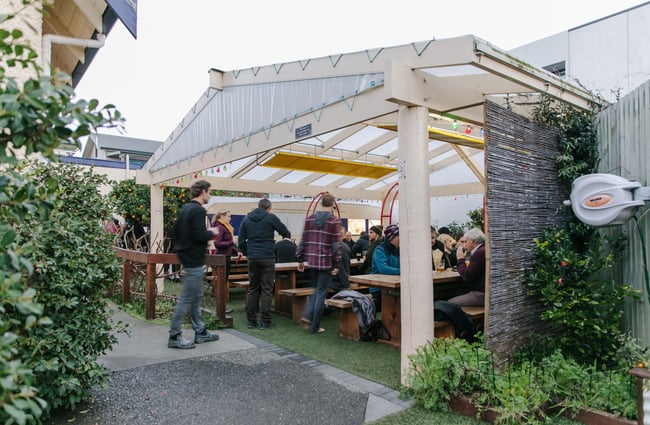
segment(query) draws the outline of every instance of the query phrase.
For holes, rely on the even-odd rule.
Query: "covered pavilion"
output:
[[[433,40],[225,72],[214,69],[209,71],[209,88],[138,174],[137,183],[150,185],[152,202],[151,235],[163,234],[162,199],[163,187],[190,186],[197,179],[208,180],[214,189],[312,197],[325,190],[342,199],[386,202],[393,192],[400,206],[398,216],[401,244],[401,303],[402,317],[401,371],[405,381],[409,355],[433,337],[433,288],[431,284],[430,225],[430,197],[487,193],[483,149],[490,143],[485,120],[488,102],[528,118],[543,95],[581,110],[590,110],[599,102],[589,92],[546,71],[527,64],[473,35]]]

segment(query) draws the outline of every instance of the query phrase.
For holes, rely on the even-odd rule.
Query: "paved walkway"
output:
[[[95,390],[93,403],[80,409],[78,414],[57,416],[50,424],[123,424],[127,423],[150,424],[246,424],[346,424],[355,425],[373,421],[411,406],[412,402],[399,399],[398,392],[389,388],[276,346],[233,329],[219,331],[220,341],[200,344],[193,350],[176,350],[166,348],[168,327],[142,322],[118,310],[113,318],[130,324],[131,335],[118,335],[118,343],[111,352],[99,360],[113,372],[108,388]],[[183,330],[186,338],[193,336],[192,330]]]

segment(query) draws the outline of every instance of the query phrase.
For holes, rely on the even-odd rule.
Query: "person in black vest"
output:
[[[332,289],[336,291],[340,291],[349,288],[350,286],[349,278],[350,274],[350,269],[351,251],[348,245],[343,243],[341,246],[341,258],[338,269],[338,273],[332,277],[332,281],[328,284],[329,289]],[[345,235],[345,231],[341,230],[341,235],[342,239]]]
[[[367,252],[370,244],[369,238],[368,234],[364,231],[362,231],[358,240],[357,240],[352,248],[352,257],[358,257],[363,256],[364,252]]]
[[[281,240],[276,242],[275,247],[276,263],[295,262],[297,261],[296,256],[297,245],[290,238],[286,238],[286,237]]]
[[[370,274],[372,267],[372,260],[374,252],[377,246],[384,242],[383,233],[383,227],[380,225],[374,225],[370,227],[368,234],[369,238],[369,246],[363,264],[361,268],[363,274]]]
[[[169,333],[168,348],[191,349],[195,347],[195,343],[200,343],[219,340],[218,334],[208,332],[205,324],[201,318],[201,301],[203,293],[204,265],[207,246],[207,242],[218,234],[218,230],[206,229],[206,212],[203,206],[210,200],[210,184],[206,181],[202,180],[193,184],[190,189],[192,199],[180,209],[174,229],[174,250],[184,268],[183,289],[175,308],[171,321]],[[194,341],[186,340],[182,337],[181,324],[188,308],[190,312],[190,318],[195,335]]]

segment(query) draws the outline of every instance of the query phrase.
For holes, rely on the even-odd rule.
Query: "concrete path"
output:
[[[413,402],[399,399],[397,391],[279,347],[232,329],[218,331],[220,341],[201,344],[190,350],[167,349],[168,327],[153,325],[133,318],[115,308],[114,320],[129,323],[131,335],[118,335],[118,343],[111,352],[101,358],[100,362],[114,372],[107,388],[94,390],[94,402],[72,414],[59,415],[48,423],[58,425],[73,423],[82,425],[99,424],[234,424],[344,424],[356,425],[373,421],[411,406]],[[194,337],[192,330],[183,330],[186,338]]]

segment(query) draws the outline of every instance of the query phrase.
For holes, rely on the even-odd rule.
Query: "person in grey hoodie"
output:
[[[270,329],[273,325],[270,313],[275,273],[275,245],[274,234],[276,230],[283,238],[291,238],[291,233],[275,214],[270,213],[272,204],[270,200],[264,198],[259,201],[258,207],[245,216],[239,229],[238,242],[239,250],[248,258],[248,267],[249,285],[247,293],[246,307],[247,325],[249,329],[257,326],[257,313],[260,312],[260,329]]]

